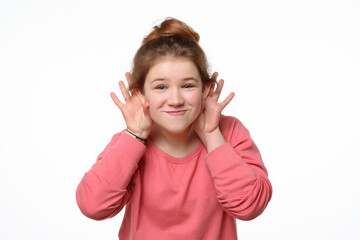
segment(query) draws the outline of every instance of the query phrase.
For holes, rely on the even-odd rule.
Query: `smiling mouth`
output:
[[[167,111],[165,112],[171,115],[184,115],[186,111],[187,110],[179,110],[175,111]]]

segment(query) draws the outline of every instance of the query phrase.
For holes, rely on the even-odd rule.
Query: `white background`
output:
[[[224,96],[233,91],[237,94],[223,114],[237,116],[250,131],[261,152],[274,188],[273,197],[263,215],[250,222],[237,221],[239,239],[359,239],[360,195],[359,191],[360,131],[359,97],[360,63],[360,1],[240,1],[236,4],[225,1],[133,1],[87,1],[83,0],[39,1],[0,0],[0,239],[116,239],[123,212],[111,219],[99,222],[87,218],[80,213],[75,201],[75,190],[84,173],[90,168],[113,134],[122,130],[125,126],[120,112],[113,103],[109,95],[111,91],[119,92],[117,83],[130,68],[132,59],[144,36],[150,31],[152,26],[170,15],[191,25],[201,35],[200,44],[208,55],[212,71],[218,71],[225,80]]]

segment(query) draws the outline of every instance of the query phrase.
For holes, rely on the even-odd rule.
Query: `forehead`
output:
[[[200,80],[200,75],[198,70],[195,64],[191,60],[184,58],[180,58],[168,57],[159,61],[153,66],[150,69],[145,79],[145,83],[152,80],[161,78],[171,80],[180,80],[186,78],[192,78]]]

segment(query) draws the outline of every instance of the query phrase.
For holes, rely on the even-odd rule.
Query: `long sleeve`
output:
[[[131,184],[129,184],[133,175],[137,169],[139,161],[146,150],[146,146],[123,132],[115,135],[113,137],[102,153],[98,157],[96,162],[84,176],[77,188],[76,193],[77,204],[84,215],[95,220],[100,220],[112,217],[119,213],[129,200],[131,195]]]
[[[205,161],[209,169],[217,193],[217,197],[224,210],[233,217],[243,220],[252,220],[263,212],[271,198],[272,192],[272,187],[268,177],[267,171],[264,165],[259,151],[257,147],[250,137],[248,130],[242,125],[240,121],[232,117],[223,117],[220,123],[220,128],[227,142],[212,151],[205,157]]]

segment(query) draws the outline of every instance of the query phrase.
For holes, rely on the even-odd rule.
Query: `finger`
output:
[[[114,103],[121,109],[121,107],[124,105],[122,103],[118,98],[114,92],[111,92],[110,95]]]
[[[128,91],[125,86],[124,82],[123,81],[119,81],[119,86],[124,99],[125,99],[125,103],[129,97],[130,99],[130,95]]]
[[[143,95],[138,91],[136,91],[135,94],[138,98],[143,106],[144,104],[145,106],[145,100]]]
[[[224,84],[224,80],[222,79],[220,79],[216,89],[213,95],[214,96],[216,97],[216,100],[218,100],[222,90]]]
[[[221,93],[224,83],[224,80],[222,79],[220,79],[216,89],[215,92]]]
[[[213,94],[215,86],[215,83],[214,82],[210,83],[210,84],[208,92],[204,98],[206,99],[207,97],[211,97]]]
[[[211,77],[212,82],[213,81],[217,81],[216,80],[219,74],[217,73],[219,72],[214,72]]]
[[[213,95],[215,86],[217,82],[216,81],[217,78],[219,74],[217,73],[219,72],[214,72],[211,77],[211,87],[208,95],[211,96]]]
[[[235,95],[235,94],[236,93],[232,92],[226,97],[228,98],[224,99],[221,103],[219,103],[222,109],[223,109],[228,105]]]
[[[131,84],[131,75],[128,71],[127,73],[126,71],[125,76],[127,80],[128,86],[132,85]]]

